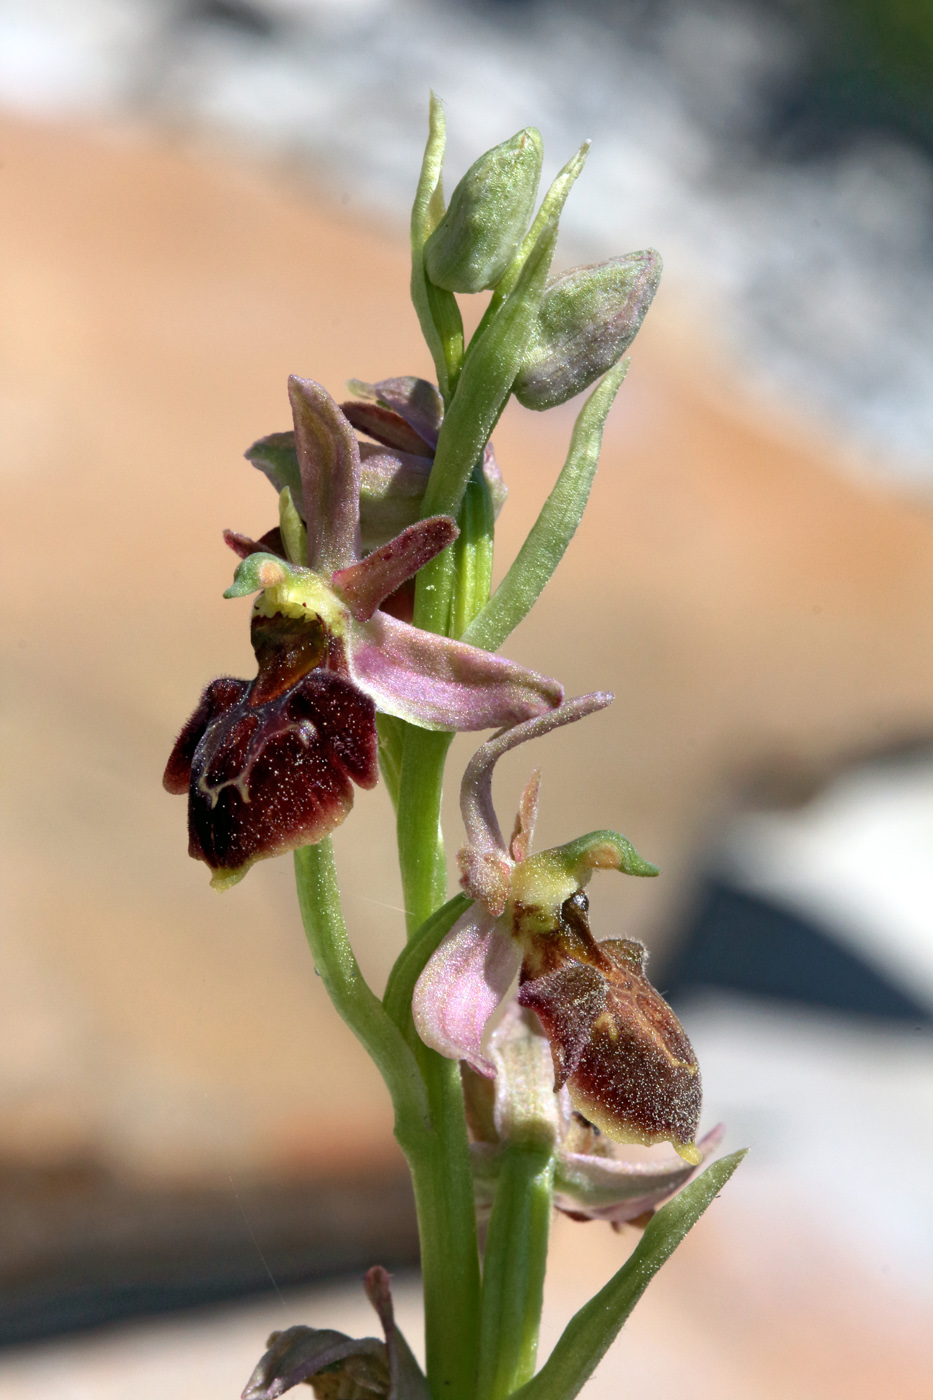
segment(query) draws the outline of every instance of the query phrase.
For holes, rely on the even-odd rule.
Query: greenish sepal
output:
[[[634,340],[656,292],[662,269],[661,257],[653,249],[612,259],[600,265],[574,268],[552,280],[544,292],[531,344],[512,391],[525,408],[539,411],[558,406],[578,394],[615,365]]]
[[[296,507],[291,488],[287,486],[280,492],[279,503],[279,517],[280,529],[288,560],[295,565],[303,565],[307,557],[307,532],[303,520]]]
[[[275,585],[290,576],[294,576],[295,571],[293,567],[277,555],[265,552],[255,552],[241,562],[235,572],[233,584],[224,592],[223,597],[228,598],[242,597]]]
[[[576,531],[586,507],[596,470],[606,416],[627,371],[629,361],[624,360],[606,375],[585,403],[576,420],[567,456],[556,483],[518,554],[490,600],[464,632],[463,640],[492,651],[497,650],[531,608],[556,569]]]
[[[493,288],[508,268],[530,223],[542,167],[543,147],[539,131],[528,127],[478,158],[456,186],[444,216],[425,244],[425,266],[431,283],[450,292],[476,293]]]
[[[546,225],[559,219],[570,190],[584,167],[591,143],[587,140],[560,171],[550,187],[514,259],[496,286],[472,343],[475,343],[497,311],[502,302],[511,291],[529,254],[541,232]]]
[[[471,354],[464,364],[456,393],[443,420],[431,476],[422,506],[423,517],[439,514],[458,515],[466,485],[508,398],[518,368],[521,364],[545,285],[557,231],[556,220],[546,224],[523,266],[515,287],[477,342],[471,343]]]
[[[574,1400],[618,1334],[650,1282],[734,1173],[746,1152],[740,1151],[717,1160],[651,1218],[637,1247],[611,1280],[573,1316],[544,1366],[527,1384],[514,1392],[513,1400]]]
[[[446,403],[453,391],[448,378],[448,365],[444,339],[434,317],[424,263],[424,248],[427,239],[444,215],[442,168],[446,141],[444,112],[440,102],[432,91],[430,98],[429,117],[429,132],[412,210],[410,229],[412,262],[410,292],[423,334],[434,361],[440,391]]]
[[[388,1015],[406,1036],[419,1044],[412,1021],[411,1006],[415,985],[430,957],[453,926],[474,901],[462,893],[458,893],[433,914],[415,931],[396,961],[390,974],[383,997],[383,1004]]]
[[[287,486],[291,491],[296,507],[303,516],[303,491],[293,429],[270,434],[256,441],[244,454],[253,466],[264,473],[279,493]]]

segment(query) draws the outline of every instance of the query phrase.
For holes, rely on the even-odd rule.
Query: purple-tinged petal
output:
[[[281,1332],[273,1332],[267,1340],[268,1349],[257,1365],[242,1393],[241,1400],[274,1400],[295,1385],[306,1382],[313,1386],[313,1378],[326,1368],[336,1368],[363,1383],[376,1396],[388,1396],[390,1383],[387,1350],[384,1343],[374,1338],[355,1339],[333,1329],[314,1329],[304,1326],[293,1326]]]
[[[331,582],[343,595],[354,617],[359,621],[368,621],[382,602],[458,536],[459,530],[451,516],[437,516],[417,522],[358,562],[334,573]]]
[[[356,430],[367,435],[388,448],[415,455],[424,455],[427,444],[408,424],[402,416],[390,409],[379,404],[348,401],[340,405],[341,411]]]
[[[469,845],[477,849],[506,850],[492,800],[492,778],[495,764],[502,755],[523,742],[545,735],[555,729],[578,720],[609,705],[613,700],[612,694],[597,692],[560,703],[545,712],[539,708],[536,717],[527,717],[524,722],[512,721],[512,727],[502,734],[495,735],[478,749],[465,770],[461,786],[460,807]]]
[[[403,376],[384,380],[374,384],[369,384],[359,381],[351,381],[348,387],[363,399],[380,403],[392,410],[406,423],[433,452],[436,447],[443,415],[443,401],[437,388],[428,381],[412,376]]]
[[[390,1288],[390,1274],[380,1266],[372,1266],[364,1276],[364,1289],[369,1301],[377,1313],[383,1328],[389,1365],[390,1386],[388,1400],[432,1400],[426,1379],[400,1330],[396,1326]]]
[[[497,920],[477,902],[457,921],[429,960],[416,985],[412,1005],[413,1021],[423,1041],[447,1058],[464,1060],[482,1075],[494,1076],[496,1067],[481,1053],[482,1038],[487,1022],[508,991],[520,963],[520,948]]]
[[[555,1207],[579,1219],[597,1219],[619,1224],[634,1220],[657,1207],[688,1182],[702,1162],[715,1150],[723,1136],[723,1127],[719,1125],[697,1142],[698,1165],[687,1164],[679,1157],[634,1161],[590,1154],[561,1152],[558,1157],[555,1176]]]
[[[223,541],[242,559],[246,559],[251,553],[266,552],[280,555],[284,560],[286,553],[280,528],[276,525],[257,540],[239,532],[228,529],[223,530]]]
[[[513,863],[505,853],[494,849],[481,850],[465,844],[457,853],[461,887],[470,897],[481,902],[487,910],[498,917],[505,909],[511,890]]]
[[[527,859],[531,850],[536,822],[540,781],[540,770],[535,770],[526,784],[522,794],[509,848],[512,859],[517,863]]]
[[[559,683],[502,657],[411,626],[377,611],[367,623],[353,623],[349,638],[348,657],[351,674],[363,690],[372,697],[380,709],[424,728],[438,730],[473,730],[514,725],[535,715],[543,715],[561,703],[563,691]]]
[[[326,390],[315,382],[290,376],[289,394],[294,416],[296,449],[302,482],[302,492],[308,536],[308,567],[325,576],[359,559],[359,524],[360,458],[356,437],[349,422]]]

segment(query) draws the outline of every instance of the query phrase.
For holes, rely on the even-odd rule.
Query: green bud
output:
[[[494,287],[509,267],[531,220],[541,171],[543,150],[540,132],[529,127],[481,156],[462,178],[453,193],[446,214],[425,244],[425,264],[431,283],[451,292],[476,293]]]
[[[535,335],[513,389],[516,398],[528,409],[543,410],[562,404],[585,389],[618,362],[634,338],[657,290],[662,268],[661,256],[652,249],[619,257],[599,265],[575,268],[553,279],[546,288],[539,312]]]

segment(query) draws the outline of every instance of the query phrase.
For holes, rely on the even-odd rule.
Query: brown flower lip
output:
[[[692,1047],[677,1017],[644,974],[645,948],[629,940],[594,941],[589,928],[587,896],[579,890],[561,906],[561,925],[552,936],[537,938],[522,963],[518,1002],[536,1013],[550,1041],[555,1073],[555,1091],[567,1085],[575,1107],[612,1139],[651,1145],[670,1140],[682,1150],[694,1144],[702,1102],[700,1074]]]
[[[205,862],[214,873],[214,884],[222,888],[244,875],[254,862],[322,839],[344,820],[353,803],[353,782],[366,790],[375,786],[378,776],[375,706],[339,669],[338,648],[318,630],[291,619],[256,617],[252,631],[260,671],[252,682],[225,677],[211,683],[175,744],[165,772],[164,784],[169,792],[189,795],[189,855]],[[335,669],[320,665],[327,658]]]

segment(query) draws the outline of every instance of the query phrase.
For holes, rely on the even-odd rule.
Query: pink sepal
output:
[[[325,576],[358,560],[360,551],[359,508],[361,466],[357,439],[349,422],[333,399],[320,384],[294,376],[289,377],[289,396],[293,411],[296,451],[301,475],[308,543],[308,568]]]
[[[411,1011],[420,1039],[447,1058],[466,1060],[477,1072],[488,1077],[494,1077],[497,1069],[481,1052],[482,1038],[488,1020],[504,998],[522,961],[519,946],[491,915],[477,902],[457,921],[428,962],[415,987]]]
[[[348,656],[352,677],[383,712],[397,716],[426,729],[468,731],[509,726],[548,712],[561,703],[563,691],[559,683],[495,654],[417,628],[377,611],[368,622],[353,624]]]
[[[559,1210],[574,1216],[620,1224],[633,1220],[657,1207],[687,1183],[699,1168],[687,1164],[678,1156],[671,1154],[668,1158],[638,1160],[563,1151],[559,1153],[556,1171],[554,1204]],[[702,1159],[706,1160],[719,1144],[724,1134],[723,1125],[717,1125],[697,1143]]]

